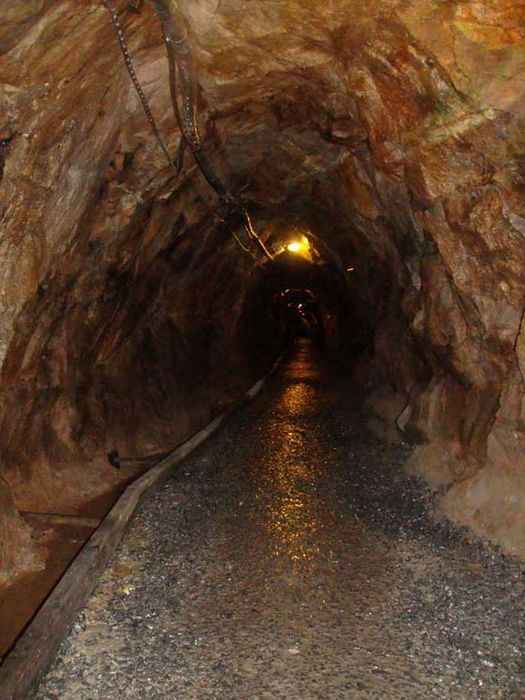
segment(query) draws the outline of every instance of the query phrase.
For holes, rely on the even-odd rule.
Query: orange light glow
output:
[[[291,253],[307,255],[310,249],[310,242],[306,236],[302,235],[299,239],[293,240],[287,244],[286,249]]]

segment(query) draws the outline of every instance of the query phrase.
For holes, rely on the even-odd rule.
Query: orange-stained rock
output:
[[[19,515],[14,505],[10,491],[4,480],[0,477],[0,584],[7,582],[15,576],[27,572],[42,569],[44,565],[44,552],[41,547],[33,542],[31,536],[31,529]]]
[[[366,381],[391,438],[401,430],[423,443],[410,468],[451,488],[443,503],[449,515],[516,552],[525,539],[522,497],[509,501],[509,494],[523,493],[523,340],[518,335],[525,302],[525,87],[525,17],[521,6],[508,0],[450,3],[422,0],[241,2],[237,0],[181,0],[198,66],[200,125],[207,153],[232,190],[240,190],[261,231],[286,218],[312,230],[346,266],[356,267],[348,286],[363,318],[372,330]],[[187,157],[184,175],[176,180],[149,128],[122,61],[107,12],[96,0],[30,0],[12,4],[0,23],[0,140],[6,140],[0,195],[0,468],[19,506],[38,503],[74,509],[114,487],[122,478],[107,465],[104,452],[115,447],[137,453],[169,445],[206,420],[213,408],[246,384],[256,371],[243,354],[237,334],[254,263],[208,213],[217,202]],[[179,139],[170,103],[166,62],[158,22],[149,1],[136,13],[124,0],[116,1],[139,77],[170,151],[175,156]]]

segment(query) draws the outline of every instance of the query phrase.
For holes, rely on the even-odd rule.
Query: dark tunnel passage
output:
[[[0,611],[13,610],[20,627],[125,488],[162,456],[207,424],[306,340],[330,379],[334,397],[349,394],[375,444],[405,451],[396,471],[425,485],[436,520],[445,519],[509,555],[525,557],[525,162],[523,9],[505,0],[454,3],[423,0],[335,0],[323,3],[306,0],[195,0],[29,1],[0,4],[0,531]],[[13,642],[13,630],[0,638],[1,656]]]
[[[340,259],[321,241],[299,227],[295,227],[288,233],[270,237],[266,243],[274,258],[255,268],[252,278],[247,285],[244,303],[238,326],[239,343],[244,349],[249,362],[256,368],[264,364],[268,357],[275,358],[298,337],[308,336],[336,360],[338,351],[344,352],[340,359],[349,368],[365,347],[366,320],[360,317],[353,301],[346,275],[356,270],[345,271]]]

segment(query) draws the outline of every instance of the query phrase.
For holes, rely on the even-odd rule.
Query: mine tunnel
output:
[[[525,555],[525,18],[522,5],[504,0],[449,2],[422,0],[145,0],[3,0],[0,14],[0,698],[522,698],[525,692],[523,559]]]

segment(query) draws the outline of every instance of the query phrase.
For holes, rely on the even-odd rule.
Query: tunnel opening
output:
[[[282,231],[276,232],[274,226],[269,227],[271,233],[267,236],[266,245],[273,255],[273,259],[256,266],[247,285],[237,329],[240,344],[250,365],[256,370],[274,360],[298,337],[308,337],[334,361],[344,362],[348,370],[366,348],[364,324],[354,305],[341,260],[325,243],[298,225],[288,230],[281,221]]]
[[[404,468],[425,480],[435,493],[437,510],[512,553],[523,555],[525,495],[524,420],[525,330],[524,92],[519,80],[521,17],[494,4],[488,12],[498,38],[493,43],[484,32],[486,17],[475,2],[427,8],[421,1],[367,4],[340,0],[314,7],[305,1],[250,5],[250,14],[239,0],[179,2],[198,78],[194,91],[205,156],[238,201],[234,212],[203,179],[173,117],[165,47],[153,3],[115,2],[136,70],[172,162],[168,164],[134,92],[105,8],[95,3],[83,2],[73,14],[64,1],[11,8],[0,32],[1,103],[6,117],[0,124],[1,216],[0,435],[0,582],[8,583],[45,566],[49,545],[30,519],[50,514],[100,518],[122,488],[146,467],[138,465],[115,471],[106,454],[147,455],[165,451],[205,423],[270,367],[294,336],[309,333],[362,394],[370,428],[384,440],[416,445]],[[263,249],[247,233],[247,211]]]

